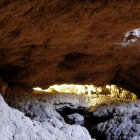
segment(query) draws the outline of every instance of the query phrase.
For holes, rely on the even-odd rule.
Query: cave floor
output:
[[[93,113],[99,110],[108,110],[124,104],[130,102],[130,100],[126,100],[117,98],[112,98],[104,96],[88,98],[88,97],[84,95],[80,95],[61,93],[35,93],[29,92],[31,93],[19,94],[19,96],[11,96],[11,98],[7,98],[6,100],[10,106],[11,106],[18,109],[23,112],[24,112],[21,108],[20,104],[25,105],[30,101],[30,104],[32,104],[36,102],[40,102],[47,103],[54,107],[54,108],[65,120],[66,116],[74,113],[78,113],[84,116],[85,120],[85,122],[83,126],[88,130],[92,138],[97,138],[95,139],[99,140],[105,137],[106,136],[102,134],[97,131],[97,125],[100,123],[102,123],[109,120],[113,117],[112,115],[102,116],[101,117],[97,116],[93,116]],[[89,100],[90,100],[91,107],[87,102],[89,103]],[[29,118],[28,114],[24,114],[27,115]],[[66,123],[68,123],[66,120]]]

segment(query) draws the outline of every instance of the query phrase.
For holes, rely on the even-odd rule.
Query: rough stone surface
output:
[[[110,83],[115,83],[135,91],[138,92],[140,88],[140,49],[139,45],[140,43],[139,39],[131,46],[124,47],[121,45],[114,43],[122,42],[126,33],[132,30],[139,28],[140,24],[140,16],[139,12],[140,4],[140,0],[88,0],[90,1],[82,0],[73,0],[69,1],[65,0],[40,0],[42,1],[34,0],[2,0],[0,3],[0,58],[0,75],[8,84],[10,86],[16,85],[31,88],[37,86],[43,87],[51,85],[55,83],[84,83],[89,84],[91,83],[100,85]]]
[[[3,99],[1,95],[0,97],[0,140],[51,140],[91,140],[91,138],[88,132],[85,128],[78,125],[70,125],[65,123],[63,119],[53,108],[50,104],[42,103],[37,101],[32,104],[31,105],[28,101],[28,104],[22,104],[25,102],[21,102],[20,107],[24,108],[25,114],[29,116],[30,116],[30,118],[25,116],[24,114],[16,109],[14,109],[8,106]]]
[[[39,103],[40,104],[44,104],[48,105],[52,107],[56,110],[60,110],[66,107],[69,108],[73,109],[84,108],[88,108],[90,107],[86,102],[87,97],[83,95],[79,95],[60,93],[62,94],[56,93],[48,93],[44,94],[34,94],[34,97],[33,94],[24,95],[12,97],[5,100],[10,104],[10,106],[17,108],[23,112],[25,112],[26,106],[27,104],[28,108],[27,110],[30,110],[30,105],[33,104]]]
[[[81,115],[77,113],[72,114],[68,115],[67,116],[67,120],[68,118],[69,122],[77,124],[84,124],[84,117]]]
[[[121,140],[119,139],[128,140],[139,140],[140,138],[140,109],[139,111],[140,105],[140,101],[137,101],[129,103],[120,105],[121,106],[113,107],[114,108],[109,107],[105,109],[101,109],[97,110],[93,113],[94,118],[95,116],[101,118],[106,118],[110,116],[111,119],[110,119],[107,121],[100,123],[97,125],[97,129],[100,133],[104,135],[104,137],[108,140]]]

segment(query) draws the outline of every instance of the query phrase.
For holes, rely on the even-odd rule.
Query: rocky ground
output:
[[[119,101],[119,99],[115,100],[107,99],[101,102],[103,104],[98,104],[94,107],[91,107],[86,104],[86,96],[80,95],[68,94],[50,93],[48,94],[35,94],[31,99],[29,94],[29,96],[23,96],[16,98],[11,103],[11,99],[7,100],[8,104],[17,109],[14,109],[8,106],[1,97],[1,111],[2,116],[1,122],[2,120],[1,126],[2,130],[1,131],[1,137],[6,137],[6,140],[18,140],[19,136],[21,139],[34,140],[34,139],[41,140],[61,139],[64,140],[89,140],[92,138],[99,140],[107,139],[105,140],[139,140],[140,134],[140,124],[139,126],[140,118],[140,113],[139,109],[140,105],[140,101],[130,102],[131,103],[126,103],[122,100]],[[6,124],[7,127],[2,128]],[[6,136],[8,132],[8,137]]]
[[[117,140],[123,139],[128,140],[139,140],[140,138],[140,109],[139,111],[140,105],[140,101],[134,101],[136,102],[132,102],[125,104],[123,104],[119,106],[111,108],[101,109],[94,112],[93,111],[93,116],[103,117],[112,116],[111,119],[108,120],[104,122],[98,124],[97,126],[97,130],[102,134],[108,139]]]
[[[74,106],[72,107],[77,107],[82,105],[82,103],[78,99],[73,96],[72,100],[71,100],[69,94],[66,99],[66,96],[59,95],[57,99],[54,95],[49,98],[45,100],[45,99],[39,96],[35,98],[26,99],[20,99],[15,102],[14,101],[11,105],[18,109],[14,109],[8,106],[5,102],[1,96],[0,97],[0,110],[1,114],[0,125],[1,130],[0,131],[0,140],[53,140],[89,140],[92,138],[91,137],[86,129],[87,128],[82,127],[79,125],[72,125],[66,124],[64,120],[61,116],[60,114],[55,111],[56,106],[61,108],[62,106],[63,101],[66,106],[68,106],[67,104]],[[76,104],[71,104],[70,101]],[[69,98],[69,102],[68,103],[68,98]],[[20,111],[16,110],[19,109]]]

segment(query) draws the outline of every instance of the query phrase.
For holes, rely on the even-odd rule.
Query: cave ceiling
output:
[[[30,88],[37,86],[44,87],[55,84],[65,83],[88,84],[102,85],[110,83],[116,84],[128,88],[137,92],[140,90],[140,42],[138,38],[133,44],[123,45],[121,43],[124,39],[124,35],[129,31],[140,28],[140,0],[88,0],[40,0],[42,1],[34,0],[10,0],[8,1],[4,0],[0,2],[0,75],[6,83],[7,82],[10,86],[18,85]]]

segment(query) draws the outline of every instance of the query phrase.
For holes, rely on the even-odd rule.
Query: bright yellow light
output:
[[[137,99],[137,96],[133,93],[130,92],[126,90],[116,86],[117,85],[108,85],[100,87],[98,87],[94,85],[80,85],[68,84],[64,84],[62,85],[55,85],[51,86],[47,89],[43,89],[39,87],[34,88],[32,89],[36,92],[34,93],[42,93],[46,92],[55,93],[63,93],[78,94],[78,95],[81,94],[85,95],[90,98],[92,98],[96,96],[102,96],[102,97],[104,96],[112,98],[118,98],[131,100],[133,101]]]
[[[43,89],[39,87],[36,87],[32,89],[35,91],[43,91]]]
[[[110,86],[108,85],[105,86],[107,87],[105,88],[110,89]]]

